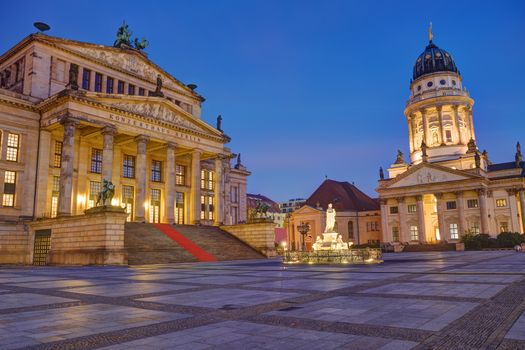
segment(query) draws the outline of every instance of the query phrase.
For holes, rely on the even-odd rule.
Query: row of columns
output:
[[[61,122],[64,132],[62,147],[62,163],[60,171],[60,186],[58,210],[58,216],[68,216],[72,214],[73,167],[75,131],[78,121],[72,118],[63,118]],[[145,204],[147,196],[147,144],[150,138],[144,135],[140,135],[135,138],[137,148],[136,165],[135,220],[141,222],[146,221],[145,214]],[[176,143],[168,142],[166,146],[166,166],[167,170],[165,184],[166,192],[164,196],[167,222],[171,224],[175,223],[176,169],[175,155]],[[197,225],[200,221],[201,203],[201,150],[195,149],[192,153],[191,173],[190,222]],[[112,177],[114,146],[114,137],[117,131],[115,127],[107,126],[102,129],[103,143],[102,168],[102,179],[112,181]],[[222,224],[222,157],[218,156],[215,162],[215,179],[216,183],[214,196],[215,200],[214,207],[215,224]]]
[[[517,227],[512,227],[512,231],[525,231],[525,189],[507,189],[509,201],[509,205],[511,218],[520,216],[520,222]],[[489,214],[487,200],[489,193],[488,189],[477,189],[480,215],[480,232],[485,233],[490,233]],[[397,197],[398,209],[399,230],[400,240],[406,242],[411,241],[410,233],[408,229],[407,216],[407,208],[404,197]],[[468,230],[465,214],[464,197],[463,191],[455,191],[458,216],[458,233],[462,234]],[[418,219],[418,231],[420,242],[424,239],[426,232],[423,195],[416,195],[416,212]],[[439,234],[444,235],[447,231],[444,213],[446,209],[446,203],[443,199],[443,193],[435,193],[438,220]],[[383,220],[384,237],[393,242],[391,230],[388,223],[388,218],[389,212],[386,199],[381,200],[381,213]],[[519,216],[516,195],[519,195],[520,205],[520,211]],[[443,235],[441,239],[445,238]]]
[[[416,120],[416,115],[412,113],[408,119],[409,134],[412,152],[418,149],[422,146],[414,143],[417,125]],[[459,105],[451,105],[454,112],[454,116],[453,118],[458,139],[458,144],[465,144],[469,141],[465,140],[461,132],[460,123]],[[423,139],[428,146],[432,144],[428,137],[428,109],[423,109],[418,112],[421,114],[423,127]],[[445,145],[446,135],[446,130],[443,123],[443,115],[442,110],[443,106],[437,106],[436,109],[438,113],[439,129],[441,141],[441,145]],[[464,111],[465,115],[471,137],[471,138],[475,138],[474,133],[472,115],[472,111],[470,106],[465,106]]]

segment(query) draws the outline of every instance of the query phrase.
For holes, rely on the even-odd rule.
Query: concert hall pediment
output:
[[[421,163],[413,168],[404,173],[399,175],[390,182],[386,187],[391,188],[405,187],[441,183],[456,181],[467,180],[477,178],[477,176],[460,171]]]

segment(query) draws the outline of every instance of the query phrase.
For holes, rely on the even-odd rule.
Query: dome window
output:
[[[439,52],[438,52],[434,55],[439,58],[440,56],[441,58],[441,53]]]
[[[422,60],[420,56],[417,60],[417,62],[421,62]]]
[[[430,53],[429,55],[428,53],[425,57],[425,59],[429,60],[431,57]]]
[[[452,85],[456,86],[454,85],[456,85],[456,81],[454,80],[452,80]]]
[[[433,82],[431,81],[430,80],[427,84],[427,87],[432,87],[433,86]]]
[[[417,90],[418,91],[420,91],[422,87],[420,86],[422,85],[418,85]]]
[[[443,85],[447,84],[446,83],[446,82],[443,78],[441,81],[440,79],[440,84]]]

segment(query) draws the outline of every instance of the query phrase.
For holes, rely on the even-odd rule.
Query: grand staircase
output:
[[[228,233],[216,227],[180,225],[133,223],[125,223],[125,247],[128,253],[128,263],[132,265],[153,264],[160,264],[184,262],[254,259],[259,259],[264,257],[252,248]]]

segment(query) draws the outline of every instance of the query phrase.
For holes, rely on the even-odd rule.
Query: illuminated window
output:
[[[348,238],[351,240],[355,239],[354,238],[354,228],[353,221],[349,221],[348,224]]]
[[[213,191],[214,189],[214,172],[209,170],[203,169],[201,171],[201,189],[206,190]]]
[[[410,239],[413,241],[415,241],[419,240],[418,226],[413,225],[411,226],[410,227]]]
[[[102,169],[103,151],[99,149],[92,148],[91,163],[91,172],[94,173],[98,173],[98,174],[102,173]]]
[[[394,207],[390,207],[390,214],[397,214],[398,212],[398,207],[396,206],[392,206]]]
[[[175,223],[178,224],[184,224],[184,212],[185,208],[184,203],[184,193],[182,192],[176,192],[176,200],[175,219]]]
[[[508,222],[500,222],[500,231],[501,233],[505,232],[509,232],[509,227]]]
[[[449,226],[450,235],[451,239],[459,239],[458,226],[458,224],[456,223],[451,223]]]
[[[399,228],[395,226],[393,227],[392,228],[392,234],[393,240],[394,242],[398,242],[400,241]]]
[[[124,155],[123,162],[123,177],[126,178],[135,178],[135,157],[130,155]]]
[[[98,195],[101,190],[101,182],[99,182],[91,181],[90,184],[89,191],[88,208],[92,208],[95,206],[97,198]]]
[[[205,196],[201,195],[201,208],[200,219],[203,220],[205,219],[205,211],[206,207]]]
[[[98,73],[96,73],[95,76],[95,84],[94,88],[95,92],[102,92],[102,74]]]
[[[410,204],[407,206],[408,212],[409,213],[416,213],[417,209],[417,208],[416,204]]]
[[[62,147],[63,145],[61,141],[55,141],[54,155],[53,164],[54,167],[59,168],[61,167],[62,155]]]
[[[107,77],[106,84],[106,93],[111,94],[114,92],[114,79],[111,77]]]
[[[133,219],[134,205],[134,187],[132,186],[128,186],[124,185],[123,187],[122,185],[122,203],[124,204],[126,212],[128,215],[126,219],[127,221],[131,221]]]
[[[471,230],[470,230],[472,234],[479,234],[480,232],[480,227],[479,222],[474,222],[471,227]]]
[[[212,196],[207,196],[208,210],[208,220],[213,220],[214,218],[214,203],[213,205],[214,197]]]
[[[478,200],[476,199],[470,199],[468,200],[467,201],[467,207],[470,208],[478,208]]]
[[[10,133],[8,134],[6,160],[16,162],[18,161],[19,145],[19,135],[17,134]]]
[[[496,206],[499,207],[505,207],[507,206],[507,202],[506,199],[497,199],[496,202]]]
[[[55,217],[57,216],[58,208],[59,195],[60,179],[58,176],[53,176],[52,190],[51,205],[51,217]]]
[[[185,184],[186,171],[186,167],[182,165],[177,164],[176,167],[176,185],[179,185],[184,186]]]
[[[91,70],[87,69],[84,68],[83,71],[82,85],[82,89],[87,90],[89,90],[90,86],[90,82]]]
[[[162,180],[162,161],[152,160],[151,171],[151,181],[156,182],[161,182]]]
[[[4,180],[3,206],[8,207],[13,207],[15,203],[16,185],[16,172],[12,171],[5,171]]]
[[[160,210],[161,194],[161,190],[159,189],[152,189],[151,191],[150,204],[149,212],[150,216],[150,220],[148,220],[152,223],[159,223],[160,221]]]

